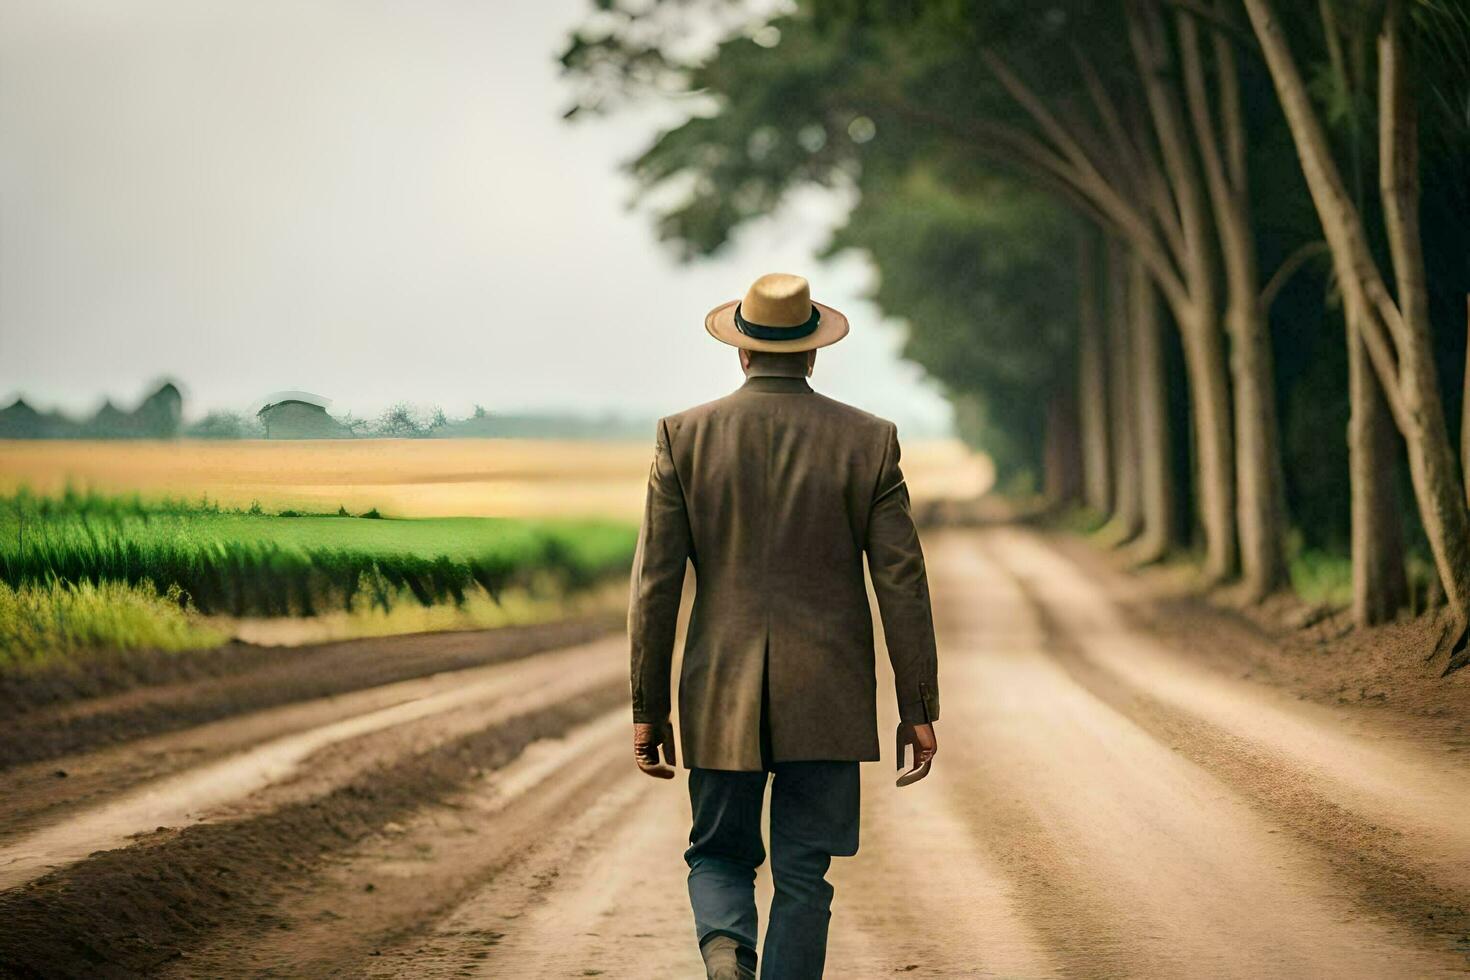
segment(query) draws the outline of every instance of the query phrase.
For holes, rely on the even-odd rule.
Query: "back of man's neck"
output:
[[[747,377],[777,377],[804,378],[808,376],[808,359],[805,352],[789,354],[758,353],[751,356],[745,373]]]

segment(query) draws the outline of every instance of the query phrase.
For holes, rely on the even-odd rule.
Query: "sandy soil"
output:
[[[1179,977],[1421,977],[1462,975],[1470,966],[1469,766],[1456,746],[1405,727],[1378,706],[1308,698],[1219,651],[1203,656],[1170,631],[1145,629],[1120,595],[1117,574],[1022,528],[935,532],[927,539],[941,647],[945,713],[934,775],[910,789],[895,790],[887,764],[865,767],[862,853],[838,862],[828,976]],[[293,731],[247,737],[228,752],[37,818],[25,833],[0,839],[0,970],[25,975],[488,977],[699,977],[683,886],[688,807],[683,786],[643,778],[628,764],[621,644],[614,640],[421,679],[415,691],[376,689],[289,706],[303,713]],[[168,809],[169,829],[144,828],[140,799]],[[240,733],[260,731],[262,711],[211,723]],[[39,839],[53,868],[37,878]]]

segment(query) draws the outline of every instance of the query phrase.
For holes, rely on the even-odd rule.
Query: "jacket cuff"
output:
[[[940,705],[937,689],[926,683],[920,683],[918,697],[900,700],[898,707],[901,720],[907,724],[920,724],[931,723],[938,720],[940,715]]]
[[[634,708],[633,713],[633,723],[638,724],[649,724],[657,726],[663,726],[669,724],[670,714],[668,710],[658,711]]]

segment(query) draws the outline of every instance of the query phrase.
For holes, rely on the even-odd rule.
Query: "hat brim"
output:
[[[748,336],[740,331],[735,322],[735,310],[740,301],[732,300],[713,309],[706,316],[705,325],[709,334],[717,340],[734,347],[750,350],[778,352],[802,352],[834,344],[848,334],[849,326],[846,316],[833,308],[820,303],[813,303],[821,315],[817,329],[805,336],[791,340],[764,340]]]

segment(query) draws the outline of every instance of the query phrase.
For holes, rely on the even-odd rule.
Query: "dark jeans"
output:
[[[771,784],[771,852],[774,893],[762,957],[762,977],[766,980],[813,980],[822,976],[833,888],[824,880],[832,856],[852,856],[858,849],[859,813],[859,768],[857,762],[792,762],[774,764],[769,772],[690,769],[689,785],[693,814],[690,845],[684,857],[690,868],[688,883],[699,942],[723,933],[754,949],[758,930],[753,878],[766,857],[761,832],[763,799],[768,776]]]

